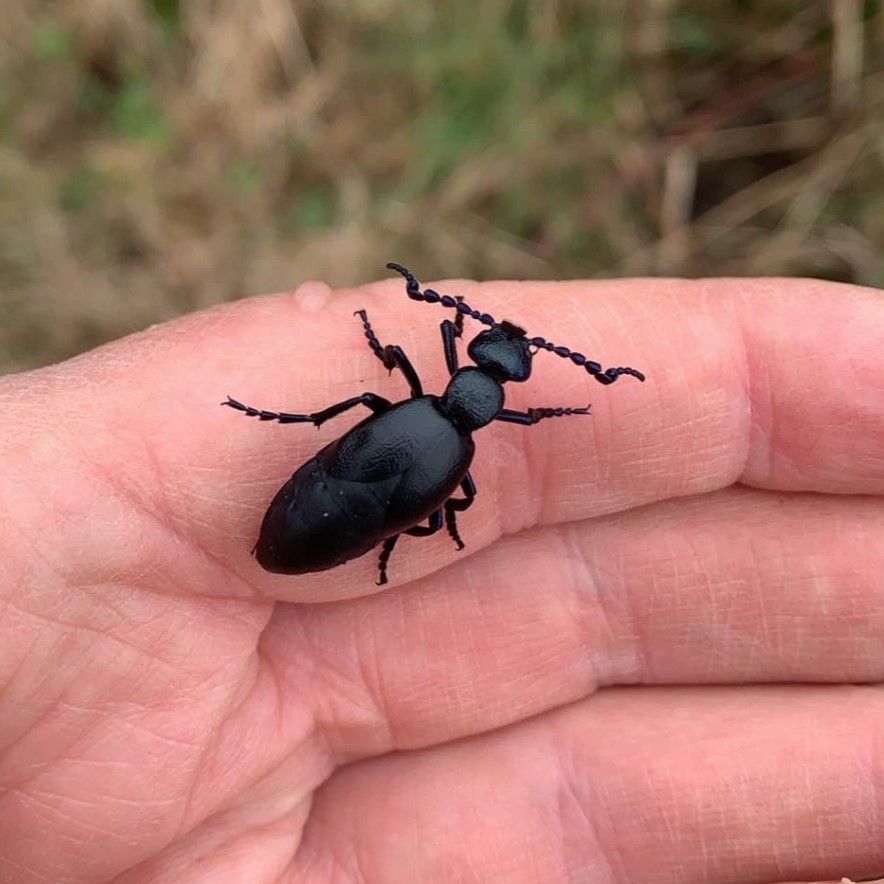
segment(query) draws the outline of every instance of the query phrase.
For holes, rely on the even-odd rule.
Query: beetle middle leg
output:
[[[430,515],[426,526],[418,525],[401,532],[416,537],[426,537],[437,533],[443,525],[443,518],[442,509],[435,511]],[[387,583],[387,568],[389,560],[400,534],[396,534],[384,541],[378,562],[379,574],[377,585],[383,585]]]
[[[239,402],[228,396],[226,401],[221,403],[242,412],[248,416],[257,417],[263,421],[277,421],[284,424],[293,423],[312,423],[318,427],[328,420],[358,405],[363,405],[371,410],[375,414],[379,414],[389,409],[392,403],[388,400],[373,393],[364,393],[358,396],[348,399],[315,413],[303,413],[305,414],[269,411],[252,407]]]
[[[438,509],[431,514],[428,519],[428,524],[425,526],[418,525],[406,530],[402,533],[417,537],[425,537],[433,535],[440,530],[443,524],[443,519],[442,510]]]
[[[590,406],[581,408],[544,407],[530,408],[525,412],[506,409],[502,409],[495,419],[496,420],[524,425],[533,425],[546,418],[574,415],[590,415]]]
[[[372,351],[381,361],[385,367],[390,371],[397,367],[401,370],[409,385],[413,399],[423,395],[422,385],[415,369],[401,347],[397,345],[381,345],[372,328],[367,316],[367,312],[363,309],[358,311],[353,315],[357,315],[362,319],[365,336]]]
[[[456,513],[464,511],[470,507],[475,499],[477,491],[474,481],[468,471],[460,486],[466,497],[462,498],[450,498],[444,503],[446,525],[450,536],[455,543],[458,550],[463,549],[465,545],[458,532],[456,521]]]

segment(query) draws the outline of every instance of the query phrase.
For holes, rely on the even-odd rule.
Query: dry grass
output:
[[[5,0],[0,35],[0,371],[41,364],[185,310],[259,291],[287,289],[312,276],[340,285],[377,278],[389,258],[408,262],[424,276],[537,277],[649,274],[703,275],[798,274],[884,285],[884,197],[881,126],[884,101],[884,18],[877,3],[848,0],[653,0],[451,1],[424,5],[406,0],[140,0]]]

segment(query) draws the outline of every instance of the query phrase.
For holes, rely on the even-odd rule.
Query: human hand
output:
[[[217,406],[225,393],[265,407],[308,412],[364,391],[404,399],[408,386],[372,357],[352,311],[365,306],[382,341],[403,345],[430,392],[442,392],[445,376],[438,329],[446,310],[409,302],[392,279],[332,297],[318,284],[185,317],[49,369],[0,381],[0,500],[4,516],[0,581],[0,881],[17,882],[432,882],[768,882],[882,870],[884,670],[884,506],[884,299],[878,292],[811,281],[452,283],[440,289],[608,364],[634,364],[649,380],[600,387],[570,364],[539,354],[529,383],[507,385],[508,407],[593,405],[593,415],[547,420],[532,428],[497,423],[476,433],[477,502],[459,521],[467,549],[458,554],[443,531],[429,539],[403,538],[390,565],[390,588],[378,592],[374,553],[324,573],[291,578],[266,574],[248,554],[267,503],[292,470],[356,419],[344,416],[321,427],[261,425]]]

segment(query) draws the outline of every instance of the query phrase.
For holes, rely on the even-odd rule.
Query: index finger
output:
[[[461,518],[462,535],[472,550],[530,524],[586,518],[670,497],[713,490],[739,481],[773,489],[881,493],[884,480],[884,370],[875,352],[884,335],[884,312],[879,292],[814,281],[740,280],[683,281],[629,280],[614,282],[451,282],[436,288],[466,297],[470,304],[607,365],[634,365],[648,376],[645,385],[627,377],[602,388],[572,363],[541,352],[529,383],[506,385],[507,408],[582,406],[592,397],[593,415],[553,418],[530,428],[496,423],[476,433],[477,454],[473,469],[479,493],[475,506]],[[247,555],[273,492],[300,464],[361,416],[345,415],[321,427],[264,425],[217,407],[224,394],[269,409],[310,413],[368,390],[396,401],[409,393],[399,373],[390,378],[367,346],[354,311],[365,307],[381,342],[401,345],[414,362],[427,392],[442,392],[447,380],[438,325],[451,311],[407,300],[398,281],[387,281],[330,296],[316,285],[299,293],[252,299],[184,318],[90,353],[50,373],[51,382],[27,399],[36,427],[64,403],[65,431],[132,498],[138,512],[161,513],[175,534],[242,576],[260,592],[287,598],[322,598],[373,591],[377,560],[370,554],[336,571],[296,578],[265,575]],[[434,570],[457,555],[444,534],[431,540],[410,539],[398,548],[393,580]],[[70,394],[72,376],[80,392]]]
[[[477,455],[474,472],[480,495],[473,510],[462,517],[465,538],[472,548],[532,524],[577,519],[624,509],[668,497],[711,491],[738,482],[775,490],[879,494],[884,483],[884,371],[874,351],[884,336],[884,302],[878,292],[816,281],[774,280],[660,281],[628,280],[616,282],[513,283],[446,283],[437,289],[463,295],[472,307],[519,322],[533,334],[580,351],[606,365],[634,365],[648,375],[644,386],[626,376],[603,388],[567,360],[542,352],[535,357],[533,375],[526,384],[506,384],[507,408],[580,406],[593,399],[593,415],[553,418],[531,428],[496,423],[476,433]],[[410,302],[393,286],[381,284],[345,295],[346,306],[365,307],[382,342],[402,345],[422,374],[426,391],[442,392],[446,381],[438,323],[452,313],[435,306]],[[341,394],[372,389],[396,399],[407,391],[400,377],[386,384],[359,333],[343,322],[327,351],[345,357],[367,384],[340,388]],[[452,550],[437,540],[406,543],[397,548],[397,563],[409,545],[419,558],[448,561]],[[465,339],[482,329],[467,322]],[[307,390],[293,400],[316,402]]]

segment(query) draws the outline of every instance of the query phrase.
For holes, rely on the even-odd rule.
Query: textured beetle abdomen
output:
[[[289,574],[307,573],[328,569],[364,554],[377,544],[384,537],[385,505],[398,481],[398,477],[390,477],[385,481],[369,483],[347,481],[328,476],[317,456],[304,464],[278,492],[265,515],[255,553],[261,566],[271,572]]]
[[[255,553],[262,567],[274,573],[295,574],[326,570],[362,555],[388,537],[409,529],[429,517],[455,491],[469,467],[475,449],[471,438],[460,433],[439,408],[437,398],[428,396],[401,402],[382,414],[370,416],[307,461],[278,492],[265,515]]]
[[[438,396],[426,396],[399,403],[384,413],[367,419],[354,427],[342,438],[329,446],[320,455],[329,474],[360,480],[373,486],[395,477],[384,509],[384,537],[389,536],[411,528],[428,517],[456,490],[468,469],[474,453],[474,444],[469,436],[460,432],[440,408]]]

